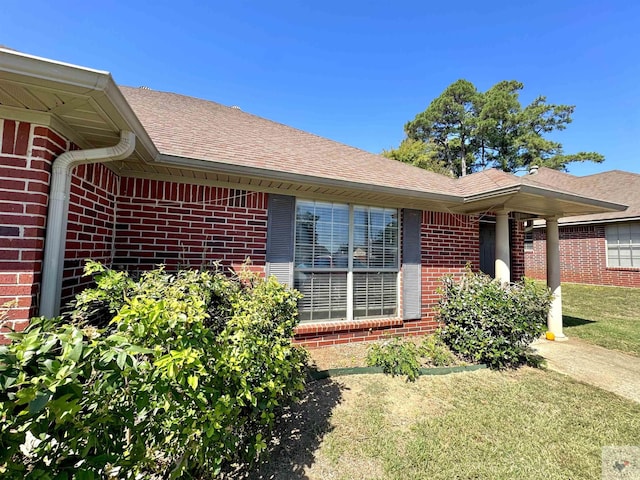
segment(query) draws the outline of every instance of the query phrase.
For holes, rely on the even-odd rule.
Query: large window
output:
[[[606,229],[607,257],[607,265],[611,267],[636,267],[640,268],[640,223],[623,223],[607,225]]]
[[[300,320],[305,321],[330,320],[347,320],[364,318],[397,316],[399,255],[398,230],[398,211],[394,209],[350,205],[326,202],[297,200],[296,219],[294,286],[304,295],[299,304]]]

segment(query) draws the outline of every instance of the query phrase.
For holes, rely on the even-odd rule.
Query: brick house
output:
[[[524,219],[548,218],[552,240],[558,217],[622,210],[624,205],[592,197],[587,191],[553,187],[532,176],[520,177],[490,169],[455,180],[338,143],[213,102],[148,89],[118,87],[108,73],[0,49],[0,304],[14,303],[4,310],[4,328],[23,329],[31,315],[57,316],[62,305],[88,284],[81,275],[85,258],[91,258],[121,269],[142,270],[157,265],[198,267],[218,261],[226,268],[238,269],[248,256],[253,269],[303,291],[297,340],[315,346],[374,338],[387,334],[409,334],[432,331],[436,326],[433,309],[441,276],[461,273],[469,262],[476,270],[484,262],[502,282],[524,275]],[[548,248],[548,283],[557,294],[548,323],[559,337],[562,332],[558,249]]]
[[[542,181],[554,185],[590,191],[592,195],[630,206],[624,211],[620,211],[562,218],[559,222],[561,273],[562,281],[567,282],[640,288],[640,175],[628,172],[614,170],[582,177],[578,177],[554,170],[540,169],[537,175]],[[528,231],[525,252],[525,271],[527,276],[539,279],[546,279],[546,230],[544,222],[536,221]]]

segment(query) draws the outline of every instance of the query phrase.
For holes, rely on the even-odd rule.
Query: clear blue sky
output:
[[[376,153],[399,144],[403,136],[403,126],[454,81],[464,77],[483,91],[503,79],[516,79],[526,84],[520,99],[526,104],[539,94],[546,95],[549,102],[576,105],[573,124],[553,137],[563,143],[567,154],[583,150],[605,154],[605,163],[570,167],[571,173],[582,175],[612,169],[622,169],[640,173],[640,2],[630,0],[478,1],[319,1],[164,1],[91,1],[1,0],[0,5],[0,44],[31,54],[111,72],[119,84],[165,90],[212,100]]]

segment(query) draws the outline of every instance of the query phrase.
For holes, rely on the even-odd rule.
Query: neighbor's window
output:
[[[622,223],[607,225],[606,229],[607,259],[607,265],[611,267],[640,267],[640,223]]]
[[[524,251],[529,252],[535,251],[534,250],[533,225],[533,220],[527,220],[524,224]]]
[[[305,295],[299,302],[300,321],[335,320],[345,320],[376,317],[397,317],[399,256],[398,231],[398,210],[327,202],[298,200],[296,210],[295,269],[295,287]]]

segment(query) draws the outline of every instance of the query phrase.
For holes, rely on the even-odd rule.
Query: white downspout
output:
[[[70,191],[72,171],[78,165],[113,161],[123,159],[131,155],[134,150],[136,138],[134,132],[122,130],[120,136],[120,141],[117,145],[109,147],[85,150],[68,151],[61,155],[53,162],[47,221],[39,313],[41,316],[52,317],[59,315],[61,300],[62,283]]]

